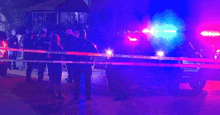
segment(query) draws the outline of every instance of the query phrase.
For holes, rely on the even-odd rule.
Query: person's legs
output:
[[[52,85],[51,89],[53,98],[54,97],[56,97],[56,90],[55,77],[54,71],[51,71],[51,73],[49,77],[50,77],[50,80]],[[51,69],[52,69],[52,68],[51,67]]]
[[[10,60],[14,60],[13,57],[13,52],[11,51],[9,51],[9,58]],[[12,62],[10,62],[12,61],[8,62],[8,67],[11,71],[12,69]]]
[[[17,59],[17,52],[13,52],[12,59],[15,60]],[[13,61],[13,69],[18,69],[16,65],[16,61]]]
[[[27,63],[23,62],[22,63],[22,67],[19,69],[22,70],[25,68],[25,64]],[[22,59],[24,59],[24,52],[21,52]]]
[[[13,69],[18,69],[16,66],[16,62],[14,60],[13,65]]]
[[[71,72],[71,65],[70,64],[66,64],[68,73],[68,77],[67,81],[68,83],[72,83],[73,77],[74,76],[70,74],[75,74]]]
[[[82,71],[80,69],[72,68],[71,67],[71,72],[75,73],[74,74],[74,76],[70,76],[74,79],[74,98],[75,100],[79,100],[80,92],[80,86]]]
[[[33,63],[29,62],[27,64],[26,76],[26,80],[29,81],[31,80],[31,75],[33,68]]]
[[[56,67],[55,71],[56,69],[56,74],[54,78],[56,80],[54,80],[56,85],[57,85],[58,96],[59,98],[63,98],[61,88],[61,84],[62,70],[62,64],[55,64],[57,65],[53,67]]]
[[[38,66],[38,82],[41,83],[43,79],[44,75],[45,67],[46,67],[46,63],[39,63]]]
[[[50,83],[51,82],[53,82],[53,78],[52,73],[53,75],[53,69],[52,71],[53,67],[53,63],[47,63],[48,73]]]
[[[90,100],[91,98],[91,83],[92,69],[90,68],[85,68],[83,71],[85,82],[85,90],[86,100]]]

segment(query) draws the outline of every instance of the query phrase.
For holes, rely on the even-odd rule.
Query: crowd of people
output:
[[[23,49],[38,50],[42,50],[50,52],[87,52],[96,53],[97,51],[96,47],[87,39],[86,31],[82,29],[67,28],[65,33],[61,33],[56,31],[50,30],[42,30],[39,34],[31,32],[30,30],[26,30],[22,36],[22,40],[19,41],[16,37],[16,33],[13,29],[9,38],[9,48],[18,48],[22,46]],[[59,54],[51,53],[42,53],[24,52],[23,59],[26,60],[30,60],[30,62],[27,62],[26,79],[27,82],[31,82],[31,74],[33,69],[37,67],[38,73],[38,83],[42,83],[46,66],[48,67],[48,74],[50,81],[53,85],[53,96],[59,98],[63,98],[61,90],[62,64],[63,63],[49,63],[45,62],[41,63],[31,62],[31,60],[46,61],[62,61],[60,60],[69,61],[88,61],[90,62],[94,60],[94,58],[90,56],[70,55]],[[91,88],[92,64],[77,64],[69,63],[66,64],[68,72],[68,77],[67,82],[71,82],[74,81],[74,100],[79,100],[80,92],[80,82],[82,74],[83,74],[85,81],[85,85],[86,89],[85,93],[86,97],[86,100],[91,100],[90,92]],[[17,52],[12,51],[10,55],[10,59],[16,59]],[[13,62],[13,69],[18,69],[16,66],[16,62]],[[11,65],[10,63],[10,69]]]

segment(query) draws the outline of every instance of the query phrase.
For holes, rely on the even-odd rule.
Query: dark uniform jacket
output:
[[[97,53],[97,49],[95,47],[93,43],[88,40],[80,38],[79,37],[76,47],[76,52],[82,52],[93,53]],[[90,56],[77,56],[78,60],[81,61],[89,62],[93,61],[92,57]],[[80,65],[83,67],[91,67],[92,64],[82,64],[84,65]]]
[[[32,50],[36,50],[37,48],[35,44],[35,41],[31,39],[31,35],[28,35],[24,37],[23,46],[23,48],[28,50],[28,49]],[[37,56],[37,53],[28,52],[24,52],[24,59],[31,60],[35,60]]]
[[[36,41],[36,45],[38,50],[43,50],[48,51],[49,49],[50,43],[50,39],[46,37],[47,38],[40,38]],[[39,53],[38,55],[38,59],[41,60],[47,60],[48,58],[48,54],[46,53]]]
[[[70,36],[66,36],[68,37],[65,39],[69,41],[65,41],[65,43],[63,47],[65,51],[70,52],[76,52],[77,50],[77,44],[78,38],[75,37],[71,35],[68,35]],[[79,61],[77,57],[78,56],[72,55],[66,55],[65,58],[66,61]]]
[[[19,45],[18,40],[16,36],[13,36],[11,35],[8,40],[8,44],[9,48],[19,48]],[[17,53],[17,51],[9,51],[9,57],[16,59]]]
[[[9,48],[18,48],[19,47],[18,40],[16,36],[12,36],[12,34],[9,38],[8,43]]]

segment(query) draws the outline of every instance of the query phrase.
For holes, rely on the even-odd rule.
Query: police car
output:
[[[0,49],[1,47],[0,52],[0,59],[8,59],[8,55],[7,46],[8,48],[7,40],[7,36],[5,32],[0,31]],[[7,72],[7,62],[0,61],[0,76],[6,76]]]
[[[108,46],[106,49],[106,54],[110,56],[108,56],[108,62],[114,62],[117,64],[108,64],[106,70],[106,74],[107,78],[113,78],[112,75],[116,78],[123,79],[121,83],[129,86],[138,85],[142,88],[154,85],[158,86],[162,86],[169,90],[173,91],[178,89],[180,83],[189,83],[192,89],[198,90],[202,90],[205,86],[206,82],[205,76],[203,76],[203,69],[198,67],[190,67],[190,65],[197,65],[201,64],[200,62],[184,60],[186,58],[203,58],[200,52],[196,51],[192,43],[186,38],[181,41],[173,42],[173,46],[163,41],[165,39],[159,39],[167,33],[169,34],[178,32],[174,30],[164,30],[160,33],[159,31],[155,30],[146,29],[142,31],[137,31],[139,30],[125,32],[124,34],[119,34],[116,36],[112,37],[111,42],[110,40]],[[153,31],[158,33],[162,36],[158,37],[147,35]],[[165,57],[173,57],[167,60]],[[172,46],[170,48],[166,46]],[[183,60],[180,60],[181,57]]]

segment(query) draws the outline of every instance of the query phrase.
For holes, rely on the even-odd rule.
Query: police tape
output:
[[[183,64],[179,63],[175,64],[159,63],[145,63],[129,62],[98,62],[82,61],[53,61],[37,60],[18,60],[4,59],[0,59],[0,62],[9,62],[18,61],[22,62],[39,63],[54,63],[71,64],[88,64],[92,65],[90,64],[101,65],[111,65],[116,67],[117,66],[140,66],[157,67],[168,67],[185,68],[195,68],[199,69],[199,68],[216,69],[220,69],[220,64]],[[123,70],[123,67],[122,68]]]
[[[86,56],[103,57],[120,58],[126,58],[141,59],[158,60],[168,60],[185,61],[201,62],[208,63],[220,63],[220,60],[218,59],[210,59],[198,58],[194,58],[178,57],[165,57],[153,56],[137,55],[130,55],[118,54],[114,54],[110,55],[103,53],[97,53],[81,52],[68,52],[70,51],[64,52],[57,52],[42,50],[23,49],[8,48],[7,50],[10,51],[28,52],[33,53],[39,53],[56,54],[69,55]],[[2,49],[1,47],[0,49]]]

